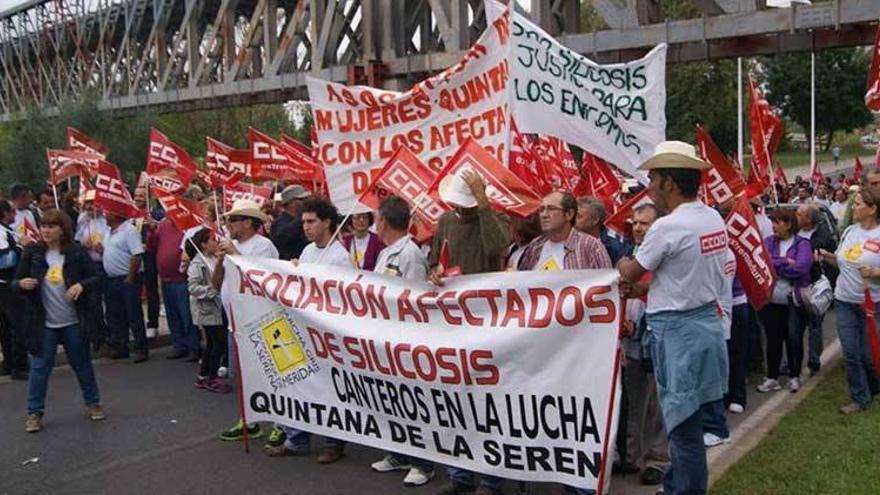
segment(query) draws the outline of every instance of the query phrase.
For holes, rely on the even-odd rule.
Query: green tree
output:
[[[869,59],[866,51],[856,48],[824,50],[816,54],[816,133],[824,136],[824,149],[828,151],[835,131],[850,131],[872,123],[872,116],[864,104],[863,98]],[[811,65],[809,53],[783,55],[762,60],[758,65],[760,79],[767,84],[767,100],[775,107],[781,110],[786,117],[800,125],[809,133],[810,127],[810,79]]]
[[[667,98],[666,105],[667,127],[667,139],[684,141],[693,143],[695,138],[695,124],[702,124],[722,151],[730,155],[736,150],[737,138],[736,62],[732,60],[722,60],[714,62],[694,62],[668,65],[666,82]]]

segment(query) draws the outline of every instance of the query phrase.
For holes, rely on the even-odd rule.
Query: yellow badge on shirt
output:
[[[48,269],[46,276],[46,280],[52,285],[58,285],[63,283],[63,274],[61,265],[53,265]]]
[[[863,253],[862,247],[858,245],[846,249],[844,253],[844,257],[848,262],[853,263],[858,261],[862,257]]]
[[[356,267],[361,267],[363,262],[364,257],[364,253],[360,252],[359,250],[355,249],[352,254],[353,262]]]
[[[89,238],[90,242],[91,245],[95,245],[100,243],[103,241],[103,237],[101,233],[96,232],[91,234]]]
[[[25,223],[23,222],[18,226],[17,231],[17,232],[20,236],[24,236],[25,235],[27,231],[26,230]]]
[[[559,265],[554,258],[550,258],[540,267],[540,271],[557,271],[561,270]]]

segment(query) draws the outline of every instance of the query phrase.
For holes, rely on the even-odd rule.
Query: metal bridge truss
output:
[[[305,74],[329,79],[401,89],[456,62],[486,26],[482,0],[33,0],[0,14],[0,120],[16,119],[32,105],[52,109],[66,98],[92,91],[99,95],[101,109],[132,113],[147,106],[169,112],[306,98]],[[670,43],[669,60],[673,62],[871,44],[880,12],[880,0],[815,0],[813,5],[784,9],[765,9],[764,0],[693,0],[703,13],[698,19],[666,20],[660,0],[591,0],[608,29],[581,33],[579,0],[531,0],[531,18],[569,47],[602,62],[633,59],[661,41]]]

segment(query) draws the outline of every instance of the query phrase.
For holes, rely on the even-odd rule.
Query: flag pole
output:
[[[743,155],[744,138],[743,125],[743,93],[742,80],[743,76],[742,71],[742,58],[738,56],[737,61],[737,140],[737,156],[741,163],[744,160]]]
[[[57,191],[57,187],[55,183],[53,181],[52,185],[53,197],[54,195],[55,208],[60,210],[59,200]],[[68,179],[69,181],[69,176]]]
[[[811,133],[810,144],[811,176],[813,168],[816,164],[816,156],[815,141],[816,137],[815,132],[816,131],[815,126],[815,52],[811,51],[811,88],[810,111],[810,119]]]

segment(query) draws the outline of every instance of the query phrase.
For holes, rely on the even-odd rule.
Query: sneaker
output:
[[[194,384],[196,388],[201,389],[206,389],[209,381],[208,377],[198,376]]]
[[[722,438],[712,433],[704,433],[703,438],[705,447],[709,448],[729,443],[731,439],[728,437]]]
[[[222,378],[226,378],[228,374],[228,370],[226,366],[222,366],[220,367],[219,367],[217,372],[217,376]]]
[[[375,462],[371,464],[371,469],[381,473],[402,470],[410,470],[411,466],[407,463],[401,462],[398,457],[390,454],[384,456],[382,460]]]
[[[640,475],[639,479],[641,484],[650,486],[654,485],[658,485],[662,483],[665,474],[664,471],[656,467],[650,466],[644,469]]]
[[[41,431],[42,427],[42,419],[41,415],[34,413],[27,415],[25,427],[25,431],[29,433],[35,433]]]
[[[146,330],[146,338],[149,339],[154,339],[157,337],[158,333],[158,328],[156,327],[147,327]]]
[[[220,434],[220,439],[224,441],[238,441],[244,439],[244,432],[241,420],[238,420],[234,426]],[[259,425],[255,424],[253,426],[249,425],[247,429],[248,439],[254,439],[259,438],[263,435]]]
[[[427,471],[414,467],[408,471],[408,472],[403,481],[403,485],[410,487],[421,486],[426,484],[433,478],[435,473],[433,469]]]
[[[227,394],[232,391],[231,387],[225,379],[221,378],[215,378],[207,382],[205,388],[209,391],[214,393]]]
[[[344,451],[343,447],[336,446],[332,446],[323,448],[321,452],[316,459],[319,464],[331,464],[336,462],[340,460],[344,455]]]
[[[436,495],[456,495],[469,494],[474,492],[475,488],[470,485],[466,485],[450,481],[441,487],[436,493]]]
[[[738,403],[732,402],[734,403],[729,404],[728,409],[729,412],[733,414],[740,414],[744,412],[744,406]]]
[[[305,456],[309,454],[309,449],[307,448],[294,450],[287,447],[282,440],[282,444],[273,446],[268,444],[264,447],[264,451],[268,457],[273,457],[300,456]]]
[[[795,393],[799,391],[800,387],[800,382],[799,378],[791,378],[788,383],[788,387],[789,387],[791,393]]]
[[[782,387],[776,379],[765,378],[764,382],[757,386],[756,389],[758,392],[765,393],[773,391],[778,391],[782,389]]]
[[[89,416],[90,421],[101,421],[106,419],[106,415],[101,405],[96,403],[95,405],[89,406],[88,410]]]
[[[268,435],[266,443],[266,446],[276,447],[285,443],[286,437],[285,433],[279,426],[275,425]]]
[[[845,406],[844,406],[839,409],[840,413],[848,416],[856,414],[862,412],[864,409],[856,403],[851,403]]]

